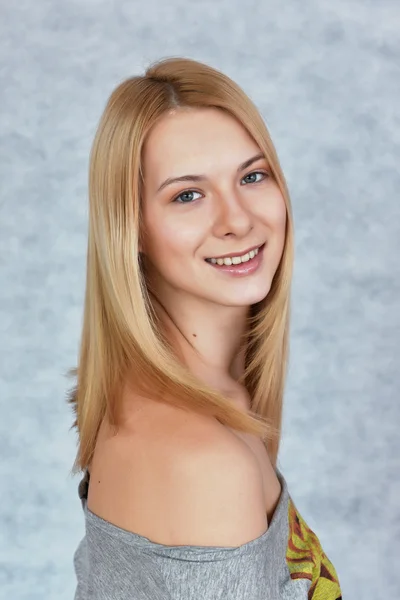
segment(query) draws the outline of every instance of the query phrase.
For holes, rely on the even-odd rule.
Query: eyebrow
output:
[[[173,183],[179,182],[192,181],[198,182],[208,180],[207,176],[203,174],[188,174],[183,176],[167,178],[159,187],[156,193],[158,193],[167,186]],[[264,153],[261,152],[256,155],[252,157],[241,163],[237,169],[237,174],[244,170],[252,164],[258,160],[266,158]]]

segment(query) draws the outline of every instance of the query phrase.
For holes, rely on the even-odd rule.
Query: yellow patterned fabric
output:
[[[333,565],[324,552],[318,538],[306,523],[297,510],[291,498],[289,498],[288,512],[289,524],[289,534],[286,558],[290,573],[292,579],[308,579],[311,583],[308,593],[308,600],[341,600],[342,596],[337,573]]]

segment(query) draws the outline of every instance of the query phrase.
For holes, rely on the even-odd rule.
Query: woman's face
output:
[[[162,117],[150,131],[143,149],[144,188],[143,193],[143,242],[141,249],[146,256],[147,276],[158,295],[168,294],[195,297],[199,300],[229,306],[248,306],[264,299],[268,293],[284,247],[286,216],[286,206],[282,195],[270,172],[267,162],[260,154],[260,149],[241,124],[228,114],[213,108],[199,109],[179,109]],[[209,260],[225,256],[247,255],[242,263],[222,265]],[[265,245],[254,258],[246,251]]]

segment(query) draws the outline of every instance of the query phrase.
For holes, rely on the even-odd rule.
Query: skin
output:
[[[236,169],[245,161],[260,153],[260,149],[241,124],[229,115],[215,108],[174,110],[163,116],[153,127],[146,140],[143,151],[144,188],[143,193],[143,241],[140,248],[144,256],[149,286],[157,300],[156,308],[177,351],[192,371],[207,383],[227,392],[229,388],[237,401],[243,401],[242,389],[236,382],[244,369],[244,353],[240,349],[240,339],[250,305],[266,298],[283,251],[286,219],[286,206],[278,186],[272,177],[266,159],[261,158],[239,173]],[[227,254],[234,254],[267,241],[261,266],[254,274],[238,278],[218,271],[203,259]],[[176,182],[157,190],[166,179],[188,174],[205,174],[207,180]]]

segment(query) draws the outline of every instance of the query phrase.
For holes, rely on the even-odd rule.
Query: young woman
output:
[[[290,291],[293,255],[293,227],[289,195],[272,141],[261,116],[244,92],[224,74],[192,59],[173,58],[151,65],[144,75],[126,80],[113,91],[99,124],[91,154],[89,190],[90,208],[85,309],[76,387],[71,395],[80,443],[73,471],[85,473],[79,487],[87,532],[73,557],[78,582],[75,599],[224,600],[309,599],[338,600],[341,596],[337,574],[316,537],[299,514],[289,494],[284,476],[276,466],[281,430],[282,406],[288,351]]]

